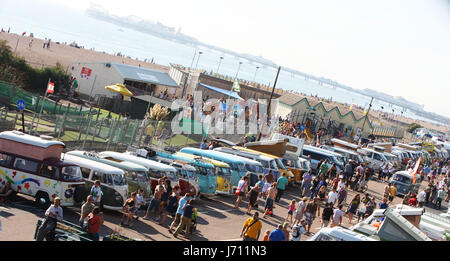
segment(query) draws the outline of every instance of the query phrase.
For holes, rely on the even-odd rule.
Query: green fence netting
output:
[[[77,108],[67,106],[48,99],[44,100],[42,96],[35,95],[29,92],[15,86],[9,83],[4,82],[0,81],[0,95],[5,99],[10,99],[12,105],[15,105],[20,99],[24,100],[26,105],[26,109],[32,111],[36,112],[40,112],[42,106],[43,106],[42,111],[47,114],[64,114],[66,113],[72,115],[85,115],[89,113],[88,109],[81,110]]]

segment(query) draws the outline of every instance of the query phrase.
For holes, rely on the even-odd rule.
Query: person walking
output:
[[[421,208],[423,208],[424,205],[426,200],[426,194],[425,190],[421,190],[423,191],[420,191],[417,197],[418,205]],[[405,204],[407,205],[409,204],[409,200],[411,199],[408,199],[408,202]]]
[[[299,224],[302,219],[303,221],[303,218],[306,206],[308,201],[308,197],[303,197],[299,202],[297,207],[295,211],[294,212],[294,216],[295,220],[294,221],[294,225]]]
[[[383,198],[389,199],[389,198],[391,191],[391,184],[389,183],[386,185],[385,185],[384,189]]]
[[[100,186],[101,184],[100,180],[96,180],[94,183],[94,187],[93,185],[89,194],[93,196],[93,202],[95,205],[100,207],[101,205],[101,201],[103,193]]]
[[[135,209],[136,220],[140,219],[139,218],[138,214],[137,212],[144,203],[144,199],[143,192],[144,192],[142,188],[139,188],[137,192],[136,199],[136,211]]]
[[[349,219],[348,218],[348,223],[351,224],[352,222],[353,215],[355,215],[358,208],[360,204],[360,195],[358,194],[356,194],[352,200],[349,207],[348,211],[347,211]]]
[[[130,227],[132,226],[133,216],[136,212],[136,198],[137,194],[138,193],[134,192],[130,195],[132,196],[126,200],[123,206],[124,208],[124,215],[128,216],[125,223],[121,222],[121,225],[125,227]]]
[[[379,209],[387,209],[389,207],[389,203],[387,202],[388,200],[387,198],[383,198],[381,203],[380,201],[379,203]],[[415,195],[412,196],[415,198]]]
[[[392,202],[393,202],[394,199],[397,193],[397,187],[395,186],[398,186],[394,183],[390,188],[389,201]]]
[[[188,238],[190,233],[190,227],[192,220],[192,216],[194,208],[193,207],[193,202],[192,200],[188,200],[186,204],[182,207],[183,213],[183,215],[180,223],[173,234],[174,237],[176,238],[178,234],[184,227],[186,228],[185,237]]]
[[[306,228],[305,230],[306,225],[306,221],[304,220],[303,219],[300,223],[294,226],[293,225],[292,231],[290,237],[290,241],[301,241],[301,235],[307,234],[306,233]]]
[[[245,195],[245,190],[247,186],[248,182],[248,177],[244,175],[238,183],[237,188],[235,194],[236,196],[237,194],[237,200],[236,200],[234,208],[239,209],[239,205],[242,200],[242,196],[243,198]]]
[[[187,203],[190,198],[189,193],[185,193],[185,195],[179,199],[178,206],[176,213],[175,218],[171,224],[169,228],[169,232],[173,233],[172,232],[175,226],[176,227],[181,221],[182,217],[184,213],[183,206]]]
[[[283,173],[281,177],[278,179],[277,184],[277,194],[275,200],[275,202],[279,202],[286,188],[286,186],[288,183],[288,179],[286,177],[286,173]]]
[[[264,176],[263,178],[263,175],[259,175],[258,177],[258,181],[255,183],[258,185],[259,189],[259,193],[258,197],[260,198],[263,197],[263,188],[265,184],[263,180]],[[258,205],[259,204],[256,204],[256,208]]]
[[[408,205],[413,207],[417,207],[418,203],[417,199],[415,194],[412,194],[411,198],[408,203]]]
[[[371,200],[370,198],[369,200],[366,204],[366,216],[371,216],[374,211],[376,207],[376,199],[374,196]]]
[[[319,171],[318,175],[322,175],[321,174],[325,175],[327,173],[328,169],[328,161],[326,158],[319,167]]]
[[[260,236],[260,234],[262,227],[262,223],[260,219],[259,218],[259,213],[255,212],[252,217],[248,218],[244,223],[240,236],[241,237],[243,238],[243,241],[258,241]]]
[[[263,196],[264,197],[268,196],[267,195],[267,191],[271,186],[273,182],[273,179],[272,170],[269,170],[268,175],[267,173],[264,177],[264,185],[262,190]]]
[[[286,240],[284,241],[289,241],[290,239],[289,227],[289,223],[288,222],[284,222],[282,225],[282,230],[285,235]]]
[[[178,196],[179,186],[177,185],[173,187],[172,194],[168,197],[167,204],[164,209],[161,221],[158,223],[163,226],[169,214],[173,217],[175,217],[177,208]]]
[[[267,196],[266,200],[264,213],[262,218],[264,218],[269,211],[271,211],[273,214],[273,203],[277,193],[276,184],[275,181],[267,191]]]
[[[288,213],[285,219],[285,221],[286,221],[290,220],[290,224],[292,224],[293,220],[293,214],[295,210],[296,203],[295,199],[293,199],[290,204],[289,207]]]
[[[165,191],[165,189],[163,185],[163,181],[161,178],[158,180],[158,184],[155,189],[153,197],[150,202],[145,215],[143,218],[147,220],[151,219],[150,218],[151,211],[154,210],[155,216],[155,220],[157,217],[158,211],[161,203],[161,199],[162,195]]]
[[[322,227],[327,227],[329,224],[330,220],[333,215],[333,204],[331,203],[326,203],[326,205],[322,213]]]
[[[358,218],[357,223],[359,223],[361,218],[364,220],[367,209],[366,204],[368,203],[365,203],[361,202],[360,206],[357,211],[357,214]]]
[[[315,197],[318,192],[318,186],[320,181],[319,176],[317,176],[312,180],[311,191],[310,200],[311,200]],[[322,175],[324,174],[319,174]]]
[[[408,205],[409,199],[411,198],[412,192],[409,191],[404,197],[402,201],[403,206],[404,205]]]
[[[331,190],[328,194],[328,198],[327,202],[329,205],[330,203],[333,208],[338,198],[338,192],[336,191],[336,187],[335,189],[333,186],[332,191]]]
[[[282,224],[279,224],[276,229],[269,234],[269,241],[286,241],[286,237],[284,232],[282,230]]]
[[[311,227],[314,220],[315,219],[318,207],[318,198],[315,198],[307,204],[305,210],[305,220],[307,224],[307,232],[309,235]]]
[[[446,198],[447,197],[446,192],[444,188],[445,187],[442,187],[438,190],[436,198],[435,208],[439,210],[441,209],[441,206],[442,200]]]
[[[338,205],[345,204],[346,202],[348,192],[347,189],[348,185],[344,184],[346,185],[341,189],[338,192]]]
[[[344,205],[340,204],[337,209],[334,210],[332,221],[331,227],[340,226],[342,223],[342,219],[344,215],[344,212],[342,210],[343,206]]]
[[[250,190],[248,194],[249,200],[247,213],[245,214],[251,215],[251,213],[252,207],[256,206],[258,202],[258,199],[260,188],[258,183],[256,183]]]
[[[95,206],[95,204],[93,204],[93,199],[92,195],[88,195],[86,199],[86,202],[82,205],[81,210],[79,222],[79,225],[82,227],[84,223],[87,216],[91,213]]]
[[[312,178],[311,170],[308,170],[303,176],[303,178],[301,188],[301,196],[308,197],[310,196],[310,190],[311,186]]]
[[[100,211],[100,207],[96,206],[88,216],[88,218],[87,222],[89,222],[89,225],[88,232],[93,241],[99,241],[99,237],[100,227],[104,222],[103,216],[103,212]]]

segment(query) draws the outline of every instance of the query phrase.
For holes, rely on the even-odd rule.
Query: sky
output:
[[[450,0],[318,0],[314,1],[292,0],[188,0],[129,0],[125,1],[107,0],[92,1],[88,0],[39,0],[54,5],[61,5],[82,11],[93,2],[107,9],[110,13],[122,16],[135,15],[147,20],[158,21],[165,25],[177,28],[181,27],[183,33],[194,37],[203,42],[238,52],[260,55],[280,65],[321,77],[328,78],[356,89],[372,89],[395,96],[399,96],[416,103],[425,105],[425,110],[450,117],[449,95],[450,81]]]

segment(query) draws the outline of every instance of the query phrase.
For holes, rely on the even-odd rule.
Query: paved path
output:
[[[239,236],[243,223],[249,216],[245,214],[247,205],[247,199],[242,200],[240,211],[233,208],[235,197],[219,195],[208,199],[202,199],[196,202],[199,213],[197,230],[189,239],[195,241],[231,241],[240,240]],[[32,241],[37,221],[44,216],[44,211],[35,207],[31,197],[19,195],[13,203],[6,205],[0,205],[0,218],[2,222],[2,230],[0,234],[0,240]],[[119,212],[105,211],[105,222],[100,231],[101,236],[117,231],[127,236],[140,240],[161,241],[188,240],[181,236],[174,238],[168,231],[168,226],[173,219],[169,216],[164,226],[158,225],[155,221],[140,219],[134,222],[133,228],[123,228],[118,225],[122,216]],[[279,224],[283,222],[287,214],[289,202],[293,199],[299,200],[299,188],[292,187],[287,190],[279,203],[275,204],[274,216],[263,219],[263,225],[261,239],[265,230],[272,230]],[[375,196],[377,200],[381,200],[383,188],[387,184],[377,181],[369,181],[369,192],[371,196]],[[71,222],[77,223],[79,216],[79,207],[64,208],[64,218]],[[321,224],[316,217],[311,228],[312,234],[320,230]],[[349,227],[357,223],[355,218],[350,224],[348,218],[344,216],[342,226]],[[439,214],[447,211],[447,203],[443,203],[443,209],[439,211],[427,208],[431,212]],[[355,194],[354,190],[350,191],[346,201],[349,203]],[[264,202],[260,199],[258,211],[262,214]],[[393,204],[400,204],[403,198],[395,197]],[[143,216],[146,211],[140,210],[138,215]]]

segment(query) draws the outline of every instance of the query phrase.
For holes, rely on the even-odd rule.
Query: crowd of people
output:
[[[291,199],[284,222],[278,225],[273,231],[267,230],[263,237],[263,241],[300,241],[303,235],[309,236],[313,220],[318,219],[322,227],[343,226],[345,215],[349,225],[360,222],[372,214],[375,209],[387,209],[397,196],[397,185],[387,182],[384,188],[381,201],[369,193],[359,193],[359,186],[354,186],[360,180],[367,180],[370,176],[361,164],[357,165],[352,161],[347,164],[344,171],[338,173],[332,168],[328,169],[325,160],[319,164],[318,174],[315,178],[310,171],[303,174],[302,181],[299,191],[300,199],[297,203],[296,199]],[[254,241],[259,240],[262,227],[262,221],[269,213],[273,215],[274,204],[279,202],[287,183],[284,176],[275,181],[270,173],[259,179],[255,186],[250,188],[247,194],[242,192],[247,185],[249,178],[245,177],[239,182],[237,198],[235,205],[236,209],[246,194],[249,198],[247,214],[253,216],[245,221],[240,236],[246,241]],[[421,207],[428,206],[440,209],[443,201],[449,202],[448,193],[450,169],[442,162],[434,161],[433,168],[438,175],[428,175],[429,183],[426,189],[422,190],[417,196],[410,191],[402,200],[402,204],[414,207]],[[262,217],[260,217],[257,211],[251,214],[252,207],[257,203],[256,197],[260,197],[265,200],[265,204]],[[347,205],[347,197],[352,189],[355,194]]]

